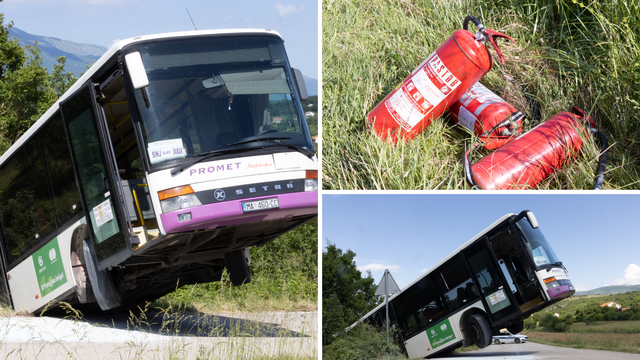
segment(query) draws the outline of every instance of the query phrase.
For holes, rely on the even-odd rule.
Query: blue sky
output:
[[[614,284],[640,284],[640,236],[638,229],[640,214],[640,194],[583,193],[563,194],[462,194],[338,194],[334,193],[322,195],[322,235],[324,249],[329,241],[344,250],[350,249],[356,253],[356,263],[360,271],[371,270],[377,285],[388,268],[401,289],[503,215],[528,210],[534,212],[542,230],[557,255],[569,271],[569,275],[577,290],[587,290]]]
[[[5,14],[5,23],[13,20],[16,27],[31,34],[55,37],[75,42],[95,44],[109,47],[118,40],[143,35],[158,33],[193,30],[193,26],[186,9],[187,7],[198,30],[236,28],[265,28],[278,31],[285,40],[285,45],[292,66],[298,68],[307,76],[318,78],[318,0],[287,0],[217,1],[195,0],[172,1],[162,0],[4,0],[0,5],[0,12]]]

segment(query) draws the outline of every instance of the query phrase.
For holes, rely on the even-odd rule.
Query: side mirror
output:
[[[527,211],[526,215],[528,219],[528,220],[531,225],[533,229],[537,229],[539,225],[535,216],[532,212],[528,211]]]
[[[140,53],[136,51],[125,55],[125,61],[134,89],[141,89],[148,86],[149,82]]]
[[[303,76],[300,70],[292,68],[292,72],[295,83],[298,90],[298,94],[300,99],[302,102],[307,101],[309,97],[308,94],[304,80]]]

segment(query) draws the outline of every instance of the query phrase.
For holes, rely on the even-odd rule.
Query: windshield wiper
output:
[[[205,153],[194,155],[193,158],[197,157],[197,158],[187,163],[182,164],[172,169],[170,173],[174,175],[195,164],[211,158],[222,154],[240,151],[244,151],[247,149],[233,148],[225,148],[221,149],[212,151]]]
[[[310,158],[312,158],[315,154],[315,152],[311,151],[305,147],[303,147],[281,141],[283,139],[292,139],[289,137],[267,137],[263,138],[256,138],[243,141],[235,142],[236,143],[227,144],[227,146],[238,145],[254,142],[264,141],[268,141],[272,143],[292,149],[293,149],[301,153]]]

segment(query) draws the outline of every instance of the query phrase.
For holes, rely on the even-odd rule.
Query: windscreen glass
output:
[[[526,248],[530,253],[534,261],[535,267],[543,267],[546,265],[553,265],[559,262],[559,261],[554,252],[539,228],[533,229],[528,221],[526,217],[517,222],[517,226],[521,231],[526,239],[525,244],[526,244]]]
[[[142,123],[143,136],[150,164],[180,163],[182,159],[227,148],[235,151],[265,149],[287,149],[273,142],[282,142],[313,151],[307,126],[292,85],[291,74],[281,40],[270,36],[244,36],[238,37],[196,38],[157,42],[137,45],[149,80],[149,86],[135,91],[137,106]]]

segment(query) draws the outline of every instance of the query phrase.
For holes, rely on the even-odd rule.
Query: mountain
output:
[[[607,295],[623,293],[634,291],[640,291],[640,285],[612,285],[610,286],[606,286],[586,291],[579,291],[574,294],[576,295]]]
[[[14,26],[10,29],[9,36],[17,38],[21,45],[34,45],[37,40],[44,66],[51,72],[59,56],[66,56],[66,61],[65,70],[71,72],[78,77],[86,70],[88,65],[100,58],[108,49],[102,46],[90,44],[78,43],[51,37],[37,35],[33,35],[21,30]]]
[[[51,72],[59,56],[66,56],[66,61],[65,70],[72,72],[77,78],[81,75],[93,61],[97,61],[108,49],[105,47],[97,45],[74,42],[51,37],[30,34],[14,26],[10,29],[9,36],[17,38],[22,46],[27,45],[34,45],[37,40],[43,61],[43,65]],[[318,95],[318,80],[314,78],[308,77],[303,75],[309,96],[314,96]]]
[[[318,84],[318,79],[310,77],[308,77],[303,74],[303,77],[307,90],[309,96],[317,96],[318,94],[319,89]]]

